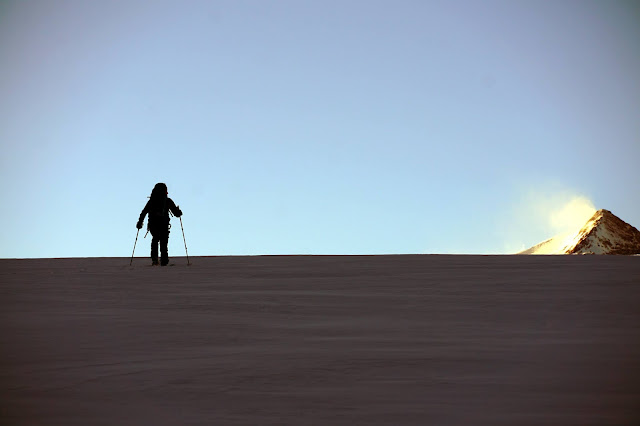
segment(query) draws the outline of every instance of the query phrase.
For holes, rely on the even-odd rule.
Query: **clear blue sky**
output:
[[[604,208],[640,228],[640,7],[636,1],[376,1],[372,0],[308,1],[35,1],[0,2],[0,127],[2,192],[0,257],[131,256],[137,218],[155,182],[166,182],[171,196],[184,212],[183,220],[190,255],[432,253],[507,253],[551,237],[546,215],[579,195]],[[169,255],[185,255],[179,221],[173,220]],[[149,237],[138,240],[136,255],[148,255]]]

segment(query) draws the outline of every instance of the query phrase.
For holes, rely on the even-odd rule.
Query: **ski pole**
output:
[[[190,265],[188,254],[188,253],[184,231],[181,216],[178,218],[180,219],[181,227],[185,249],[188,265]]]
[[[132,264],[132,263],[134,255],[135,249],[137,242],[138,235],[139,233],[139,229],[138,229],[136,234],[136,238],[134,244],[132,255],[130,263],[130,267]]]

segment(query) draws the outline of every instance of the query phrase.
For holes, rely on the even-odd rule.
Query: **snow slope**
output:
[[[519,253],[520,254],[634,254],[640,253],[640,231],[634,227],[623,221],[608,210],[601,209],[594,214],[578,232],[560,235],[547,240]]]
[[[391,256],[296,256],[208,257],[174,258],[175,268],[149,268],[147,257],[125,258],[0,259],[0,425],[128,426],[363,425],[529,426],[640,425],[639,397],[640,393],[640,292],[637,285],[640,269],[638,259],[626,256],[516,256],[397,255]]]

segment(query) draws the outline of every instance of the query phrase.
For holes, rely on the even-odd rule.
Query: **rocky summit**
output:
[[[578,232],[557,236],[536,245],[518,254],[594,254],[627,255],[640,254],[640,231],[631,225],[625,222],[608,210],[600,209],[592,216]]]

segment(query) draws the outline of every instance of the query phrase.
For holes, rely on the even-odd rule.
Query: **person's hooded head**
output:
[[[166,197],[168,193],[168,191],[167,187],[165,183],[157,183],[154,187],[152,191],[151,198],[160,197]]]
[[[150,198],[152,205],[157,206],[162,205],[167,198],[168,192],[167,187],[165,183],[157,183],[154,187],[151,194]]]

